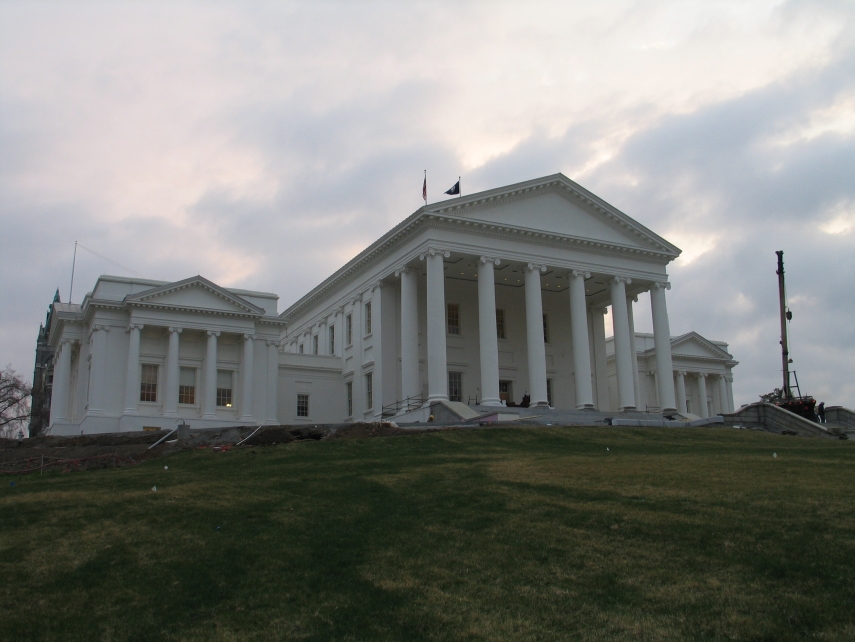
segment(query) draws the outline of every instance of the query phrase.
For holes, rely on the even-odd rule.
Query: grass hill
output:
[[[855,639],[855,443],[720,429],[516,428],[448,431],[397,437],[321,441],[228,450],[188,450],[128,468],[1,478],[0,501],[0,640],[480,640]]]

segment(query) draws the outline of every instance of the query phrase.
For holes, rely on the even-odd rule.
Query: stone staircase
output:
[[[847,418],[855,413],[846,409],[842,409],[850,414],[840,413],[834,415],[834,421],[830,420],[828,410],[826,410],[826,417],[830,423],[822,424],[811,421],[773,404],[759,402],[744,406],[737,411],[723,416],[725,425],[734,426],[744,426],[781,434],[793,434],[810,437],[847,438],[847,431],[836,428],[840,416]],[[849,429],[855,429],[854,425]]]

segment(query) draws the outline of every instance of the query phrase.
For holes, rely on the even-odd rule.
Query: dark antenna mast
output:
[[[779,292],[779,301],[781,332],[782,360],[783,385],[782,390],[785,399],[792,399],[793,396],[790,387],[788,338],[787,323],[792,317],[791,311],[787,310],[786,297],[786,291],[783,258],[783,251],[776,251],[778,259],[777,264],[777,269]]]

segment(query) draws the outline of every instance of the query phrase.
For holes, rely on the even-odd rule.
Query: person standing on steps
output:
[[[819,419],[819,423],[826,423],[825,412],[825,406],[824,402],[820,402],[817,407],[817,412]]]

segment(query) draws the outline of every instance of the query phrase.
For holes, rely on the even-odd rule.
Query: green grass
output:
[[[0,640],[586,640],[733,639],[746,640],[855,640],[855,444],[730,430],[540,428],[443,432],[403,437],[297,443],[223,453],[191,450],[130,468],[2,479],[0,491]]]

